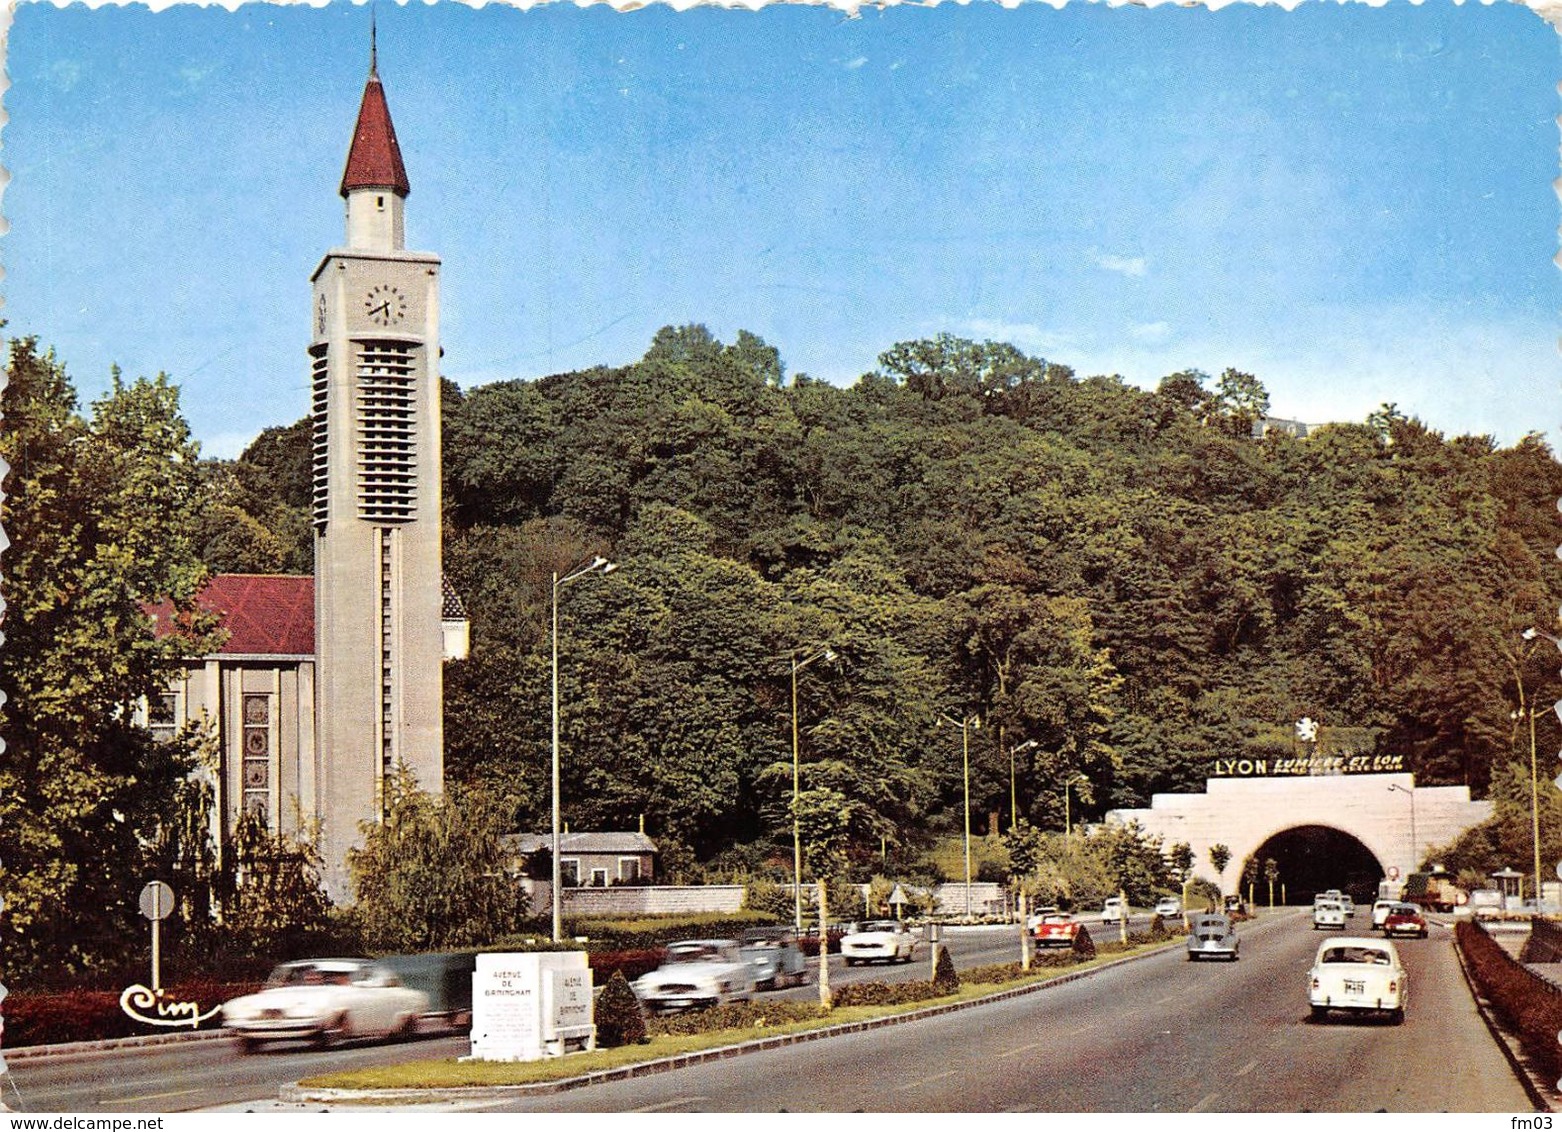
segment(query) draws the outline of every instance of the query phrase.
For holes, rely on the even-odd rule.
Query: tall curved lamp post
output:
[[[1011,829],[1018,825],[1016,764],[1015,757],[1018,753],[1038,746],[1037,740],[1031,739],[1010,748],[1009,753],[1011,797]]]
[[[1405,793],[1410,798],[1410,813],[1411,855],[1409,863],[1409,871],[1415,871],[1419,849],[1416,831],[1416,814],[1414,789],[1405,787],[1395,783],[1389,783],[1388,791]]]
[[[561,787],[560,760],[559,641],[559,598],[561,587],[593,572],[612,573],[619,566],[599,555],[588,562],[561,576],[556,570],[552,575],[551,608],[551,760],[552,820],[551,843],[552,865],[552,940],[558,943],[562,938],[560,799]]]
[[[1536,910],[1540,910],[1541,876],[1541,851],[1538,802],[1538,773],[1536,749],[1535,705],[1527,699],[1522,674],[1522,663],[1530,657],[1539,640],[1543,638],[1551,642],[1562,652],[1562,640],[1532,627],[1524,630],[1521,636],[1528,643],[1521,655],[1520,664],[1515,666],[1514,673],[1519,695],[1519,707],[1511,717],[1527,719],[1530,760],[1531,792],[1532,843]],[[1562,708],[1557,713],[1562,718]]]
[[[946,722],[961,729],[963,752],[964,814],[965,918],[971,918],[971,896],[972,874],[970,810],[970,783],[969,730],[981,728],[980,718],[973,714],[957,719],[941,712],[938,723]]]
[[[810,664],[820,660],[833,662],[837,654],[827,647],[800,659],[795,652],[791,658],[791,713],[793,788],[794,894],[794,924],[797,934],[801,936],[803,929],[801,891],[800,785],[800,760],[798,694],[798,674]],[[821,957],[826,949],[826,925],[820,923]]]

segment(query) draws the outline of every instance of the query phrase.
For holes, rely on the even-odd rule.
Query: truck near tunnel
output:
[[[1423,910],[1447,913],[1468,902],[1469,894],[1454,882],[1449,874],[1439,869],[1427,872],[1413,872],[1408,875],[1401,897],[1405,902],[1419,905]]]

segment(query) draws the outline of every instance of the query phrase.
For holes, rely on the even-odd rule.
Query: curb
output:
[[[1089,968],[977,998],[883,1017],[723,1046],[550,1081],[523,1084],[420,1089],[339,1090],[302,1087],[296,1082],[281,1086],[278,1099],[285,1102],[333,1103],[369,1102],[373,1103],[467,1101],[477,1099],[550,1095],[609,1082],[661,1073],[698,1063],[721,1060],[767,1050],[908,1023],[1010,999],[1073,982],[1119,966],[1162,953],[1179,942],[1175,937],[1164,946],[1112,960]]]
[[[183,1043],[193,1041],[213,1041],[232,1037],[225,1028],[201,1031],[145,1035],[121,1038],[0,1049],[0,1055],[6,1063],[30,1062],[81,1057],[95,1053]]]
[[[1562,1099],[1550,1082],[1534,1070],[1533,1063],[1515,1034],[1506,1027],[1499,1016],[1495,1004],[1484,996],[1472,977],[1456,932],[1453,936],[1453,946],[1464,979],[1479,1012],[1491,1035],[1539,1112],[1551,1112],[1562,1111]]]

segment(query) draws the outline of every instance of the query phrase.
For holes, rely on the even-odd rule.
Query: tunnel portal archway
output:
[[[1286,901],[1292,904],[1309,904],[1314,895],[1328,889],[1337,888],[1351,896],[1355,902],[1370,904],[1377,896],[1378,885],[1385,874],[1385,867],[1359,839],[1338,829],[1323,825],[1309,824],[1289,828],[1271,836],[1260,845],[1250,859],[1258,861],[1257,878],[1252,892],[1258,902],[1267,902],[1268,886],[1264,878],[1263,861],[1273,858],[1278,870],[1275,891],[1275,900],[1280,901],[1282,884]],[[1242,875],[1247,876],[1248,861],[1244,861]]]

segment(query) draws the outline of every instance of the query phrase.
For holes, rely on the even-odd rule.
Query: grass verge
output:
[[[1065,968],[1039,968],[1020,978],[997,983],[965,983],[957,993],[910,1004],[837,1008],[814,1019],[707,1032],[702,1034],[659,1036],[639,1045],[597,1050],[531,1062],[465,1062],[454,1059],[417,1061],[310,1077],[299,1082],[300,1088],[357,1091],[416,1089],[430,1090],[521,1085],[552,1081],[778,1036],[885,1018],[949,1004],[969,1001],[1088,970],[1124,958],[1164,948],[1180,941],[1170,939],[1117,951]]]

